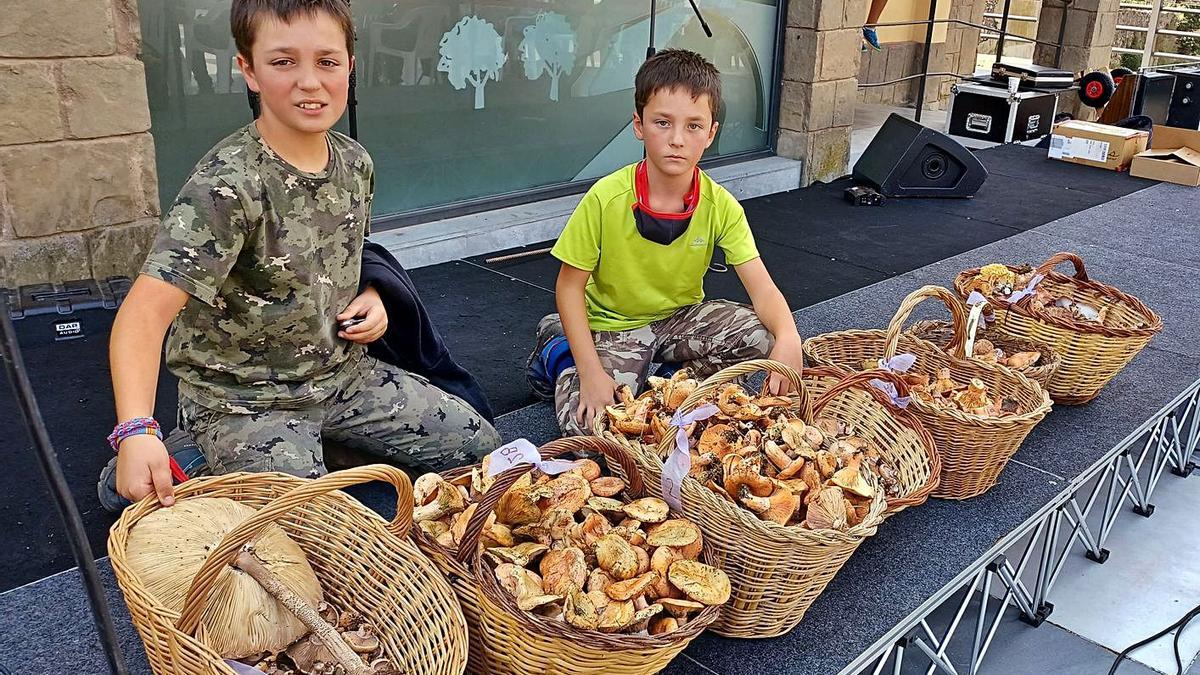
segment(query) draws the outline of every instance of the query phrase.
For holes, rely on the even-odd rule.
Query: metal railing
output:
[[[1121,54],[1135,54],[1141,56],[1141,67],[1157,65],[1156,59],[1164,59],[1170,61],[1193,61],[1200,62],[1200,55],[1194,55],[1168,51],[1157,50],[1157,36],[1167,36],[1193,38],[1200,42],[1200,31],[1182,31],[1171,29],[1159,28],[1162,13],[1166,13],[1200,15],[1200,8],[1174,5],[1164,5],[1162,0],[1153,0],[1148,4],[1137,2],[1120,2],[1119,7],[1124,10],[1131,10],[1148,13],[1147,26],[1138,26],[1119,24],[1115,28],[1119,32],[1144,34],[1144,46],[1140,49],[1114,46],[1111,52]]]
[[[1009,14],[1007,17],[1008,21],[1012,21],[1037,24],[1038,20],[1038,16],[1033,16]],[[1034,41],[1028,38],[1018,35],[1010,34],[1005,39],[1015,42],[1033,43]],[[994,19],[1003,22],[1005,15],[1000,12],[985,12],[983,16],[986,19]],[[991,39],[996,40],[1000,38],[1000,34],[992,30],[981,32],[980,37],[986,39]]]

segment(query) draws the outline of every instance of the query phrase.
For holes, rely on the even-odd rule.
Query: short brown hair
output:
[[[713,119],[717,118],[721,99],[721,76],[716,66],[696,52],[680,49],[666,49],[657,53],[642,64],[635,77],[635,105],[638,116],[642,115],[645,105],[656,92],[681,87],[688,90],[694,100],[704,94],[708,95]]]
[[[251,58],[256,29],[263,15],[270,16],[287,23],[300,16],[311,17],[321,13],[327,14],[339,23],[345,35],[347,52],[352,56],[354,52],[354,26],[351,11],[347,0],[234,0],[231,9],[231,30],[238,52],[249,61]]]

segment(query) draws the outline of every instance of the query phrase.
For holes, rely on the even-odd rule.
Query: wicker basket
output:
[[[900,396],[908,396],[907,386],[902,379],[890,373],[853,373],[829,366],[815,366],[804,370],[802,378],[811,395],[818,398],[813,405],[813,416],[820,417],[824,411],[831,417],[852,424],[856,434],[868,440],[897,470],[901,495],[888,499],[884,517],[890,516],[912,506],[923,504],[939,485],[942,464],[932,437],[915,415],[894,405],[887,395],[871,384],[871,380],[880,379],[893,382]]]
[[[887,507],[881,490],[877,495],[866,518],[848,531],[812,530],[760,520],[755,514],[722,498],[690,477],[682,482],[683,516],[699,525],[719,567],[731,578],[732,596],[710,629],[720,635],[742,638],[766,638],[785,634],[797,625],[816,598],[863,540],[875,533]],[[778,373],[789,379],[795,392],[792,411],[807,422],[814,420],[807,389],[795,370],[774,361],[753,360],[727,368],[707,379],[679,408],[688,411],[726,384],[759,371]],[[660,494],[663,465],[657,453],[638,456],[638,463],[651,491]],[[658,451],[665,453],[675,439],[665,438]]]
[[[905,298],[886,330],[848,330],[812,337],[804,343],[805,358],[813,364],[838,366],[850,370],[861,370],[864,360],[888,359],[903,351],[918,356],[915,370],[935,376],[940,368],[949,368],[954,379],[965,382],[975,377],[983,380],[994,395],[1015,399],[1021,412],[1007,417],[985,417],[927,404],[915,399],[908,406],[933,437],[942,461],[941,485],[931,496],[952,499],[966,499],[983,493],[995,485],[1001,471],[1031,430],[1050,410],[1050,399],[1042,388],[1024,375],[1003,366],[962,358],[966,320],[962,304],[948,290],[935,286],[924,286]],[[948,354],[936,345],[903,332],[902,326],[919,301],[932,297],[943,301],[950,311],[957,340],[951,346],[954,351]]]
[[[1010,355],[1019,352],[1038,352],[1041,356],[1035,365],[1022,368],[1013,368],[1036,382],[1045,390],[1061,362],[1060,357],[1046,344],[1012,336],[993,328],[980,327],[976,333],[977,339],[986,339]],[[953,352],[954,328],[949,322],[924,320],[915,323],[906,331],[920,339],[942,346],[943,351]]]
[[[401,470],[387,465],[372,465],[329,474],[314,481],[279,473],[233,473],[215,477],[193,479],[177,487],[176,498],[223,497],[257,508],[259,512],[228,533],[219,546],[211,553],[193,581],[181,613],[170,611],[148,592],[126,562],[127,537],[140,519],[162,507],[151,496],[126,509],[111,529],[107,550],[134,624],[142,638],[151,668],[158,675],[236,675],[195,633],[217,574],[236,557],[242,545],[254,539],[268,524],[277,524],[303,549],[329,602],[358,610],[378,628],[385,655],[407,672],[446,675],[463,673],[467,655],[467,635],[464,620],[453,593],[435,567],[406,539],[411,523],[413,499],[409,480]],[[397,515],[391,524],[338,489],[375,480],[390,482],[398,491]]]
[[[1061,318],[1047,314],[1027,297],[1010,306],[994,303],[998,330],[1013,336],[1046,344],[1060,356],[1061,364],[1047,387],[1054,402],[1070,405],[1086,403],[1095,397],[1104,386],[1130,362],[1163,327],[1160,317],[1135,297],[1106,284],[1089,279],[1081,258],[1073,253],[1063,252],[1053,255],[1036,270],[1045,276],[1038,287],[1048,289],[1056,296],[1068,297],[1099,309],[1109,308],[1105,324]],[[980,269],[962,271],[955,279],[955,288],[964,299],[969,293],[965,290]],[[1068,261],[1073,262],[1075,275],[1070,277],[1054,271],[1056,265]]]
[[[564,622],[531,614],[519,609],[513,596],[499,586],[494,574],[488,572],[478,576],[480,629],[488,635],[487,672],[497,675],[523,675],[537,673],[564,673],[574,675],[639,675],[659,672],[716,618],[722,608],[709,606],[675,631],[655,636],[634,634],[610,634],[576,628]],[[602,439],[586,436],[555,440],[539,449],[544,459],[577,452],[604,455],[614,473],[624,476],[629,487],[626,494],[633,499],[648,494],[633,457],[620,446]],[[510,469],[497,477],[468,525],[464,542],[476,541],[486,520],[505,491],[530,469],[528,464]],[[706,544],[701,560],[712,564],[711,553]],[[477,551],[473,563],[476,569],[486,569]]]

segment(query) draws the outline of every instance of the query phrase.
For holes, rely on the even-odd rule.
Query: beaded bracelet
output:
[[[127,438],[137,435],[155,435],[161,440],[163,436],[159,423],[152,417],[137,417],[117,425],[107,439],[114,452],[118,452],[121,442]]]

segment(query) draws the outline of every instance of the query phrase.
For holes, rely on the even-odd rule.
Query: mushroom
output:
[[[298,671],[307,675],[313,673],[324,673],[327,665],[331,666],[336,663],[334,655],[316,634],[310,633],[287,648],[286,653],[295,665]]]
[[[539,567],[542,577],[542,586],[545,593],[562,596],[567,594],[568,590],[572,587],[582,588],[588,576],[588,570],[583,551],[575,547],[570,547],[560,550],[546,552],[542,558]]]
[[[799,504],[799,498],[789,490],[780,488],[768,497],[757,497],[751,494],[746,490],[740,499],[742,503],[746,508],[755,513],[763,520],[774,522],[780,525],[787,525]]]
[[[518,526],[539,522],[542,514],[537,502],[542,494],[541,488],[535,488],[529,474],[525,474],[502,496],[495,509],[498,522],[511,526]]]
[[[726,457],[725,471],[724,486],[727,493],[735,499],[739,496],[741,486],[746,485],[752,495],[767,497],[773,492],[774,488],[769,479],[761,474],[759,470],[759,462],[751,457],[738,457],[731,455]]]
[[[669,512],[669,505],[661,499],[650,497],[646,497],[634,501],[624,506],[623,510],[626,515],[644,523],[660,523],[667,519]]]
[[[373,675],[404,675],[404,671],[400,670],[396,665],[386,658],[380,658],[371,662],[369,666],[369,672]]]
[[[380,641],[373,627],[369,624],[364,623],[355,631],[343,632],[342,637],[351,648],[355,652],[359,654],[371,654],[380,648]]]
[[[591,481],[590,486],[593,494],[597,497],[607,498],[615,496],[625,489],[625,484],[622,479],[615,477],[601,477]]]
[[[427,504],[435,498],[439,489],[445,481],[438,473],[427,473],[418,477],[412,484],[413,490],[413,498],[416,506],[423,506]]]
[[[616,580],[627,580],[636,576],[639,565],[638,558],[630,543],[618,535],[611,533],[602,537],[596,542],[595,551],[598,566]]]
[[[425,504],[414,509],[413,520],[418,523],[429,520],[436,520],[464,509],[465,503],[462,495],[456,487],[439,478],[437,487],[433,490],[431,499]]]
[[[597,627],[601,632],[610,633],[619,632],[631,623],[635,615],[634,602],[626,600],[627,601],[610,601],[605,605],[598,618]]]
[[[850,464],[834,473],[832,479],[834,484],[845,490],[859,495],[863,497],[870,498],[874,496],[875,490],[862,474],[860,468],[860,461]]]
[[[599,621],[599,616],[596,608],[592,601],[587,595],[577,588],[572,587],[567,594],[563,608],[565,620],[571,625],[583,629],[597,629]]]
[[[671,632],[677,630],[679,626],[678,620],[672,616],[655,616],[650,622],[647,629],[650,635],[659,635]]]
[[[730,580],[724,572],[714,567],[695,561],[684,560],[673,563],[668,571],[668,577],[671,584],[680,589],[688,598],[706,605],[722,605],[729,599],[731,592]]]
[[[841,489],[837,487],[826,487],[816,493],[816,497],[808,506],[805,523],[809,529],[827,529],[844,530],[848,527],[845,501]]]
[[[1005,363],[1008,367],[1016,369],[1023,369],[1033,366],[1039,361],[1041,356],[1040,352],[1032,351],[1014,353],[1006,358]]]
[[[689,613],[702,611],[705,607],[704,604],[690,600],[682,599],[663,598],[656,601],[672,616],[676,618],[685,618]]]
[[[619,601],[626,601],[642,595],[645,591],[657,581],[659,577],[658,572],[649,571],[641,575],[628,580],[612,583],[605,588],[605,592],[611,599]]]

